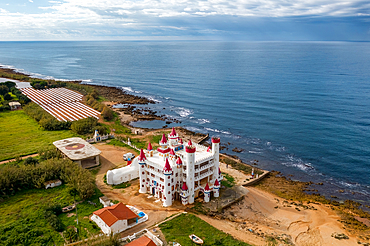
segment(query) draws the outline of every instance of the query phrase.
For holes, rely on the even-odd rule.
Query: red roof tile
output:
[[[165,143],[167,143],[167,139],[166,138],[164,133],[160,142],[164,144]]]
[[[172,171],[172,169],[167,158],[166,157],[165,165],[163,170],[164,172],[168,172]]]
[[[182,161],[180,157],[179,157],[176,162],[176,164],[180,164],[178,165],[182,164]]]
[[[119,220],[126,220],[140,217],[137,215],[127,207],[121,202],[117,204],[110,207],[106,207],[96,211],[92,214],[94,214],[98,216],[109,226],[113,225],[115,223]]]
[[[125,245],[128,246],[156,246],[156,245],[151,239],[146,236],[143,236]]]
[[[146,157],[143,151],[143,149],[141,149],[140,152],[139,159],[138,157],[139,161],[147,160],[146,159]]]
[[[176,136],[177,134],[174,127],[172,128],[172,132],[168,135],[172,136]]]

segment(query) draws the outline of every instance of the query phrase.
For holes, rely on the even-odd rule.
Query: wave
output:
[[[205,127],[206,130],[218,133],[222,133],[227,135],[231,135],[231,133],[230,132],[221,130],[210,128]]]
[[[185,108],[181,107],[178,107],[173,110],[180,116],[184,118],[188,117],[189,115],[193,114],[193,111],[190,109]]]
[[[305,162],[301,159],[293,156],[294,155],[287,155],[285,158],[289,160],[286,162],[282,162],[281,164],[288,167],[295,167],[302,171],[306,172],[310,171],[315,170],[315,169],[310,162]]]

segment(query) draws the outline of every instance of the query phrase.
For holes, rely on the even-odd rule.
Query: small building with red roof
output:
[[[121,202],[109,207],[105,207],[94,212],[90,219],[96,223],[101,229],[104,233],[108,235],[112,233],[114,234],[125,230],[139,224],[140,216],[133,211],[127,206]]]
[[[125,245],[128,246],[157,246],[150,238],[144,235],[144,236],[141,237]]]

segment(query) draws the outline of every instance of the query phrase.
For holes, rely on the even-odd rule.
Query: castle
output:
[[[192,143],[190,139],[186,145],[179,137],[174,128],[172,128],[172,132],[168,135],[168,140],[164,133],[159,143],[160,147],[155,151],[149,142],[146,152],[142,148],[139,156],[135,158],[131,165],[118,169],[107,171],[107,184],[117,184],[128,181],[135,178],[139,178],[140,182],[140,187],[139,192],[152,194],[155,197],[161,199],[163,206],[171,206],[174,200],[181,200],[183,205],[192,204],[197,197],[204,195],[204,201],[209,202],[212,192],[214,197],[219,197],[220,182],[223,178],[219,168],[219,138],[212,138],[212,148]]]

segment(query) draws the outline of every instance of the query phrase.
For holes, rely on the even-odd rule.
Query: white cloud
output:
[[[201,1],[189,0],[72,0],[49,0],[47,5],[41,5],[36,1],[28,0],[37,6],[42,13],[12,13],[4,9],[0,9],[0,37],[24,35],[44,37],[48,36],[57,38],[61,36],[70,37],[81,35],[96,35],[107,32],[111,33],[118,32],[126,33],[141,32],[150,28],[169,29],[176,31],[188,30],[189,28],[182,24],[162,23],[167,18],[177,18],[186,23],[189,18],[222,16],[257,17],[327,16],[369,16],[370,2],[361,0],[235,0],[231,1],[221,0],[205,0]],[[96,27],[103,27],[98,31]],[[213,28],[204,28],[211,31]]]

